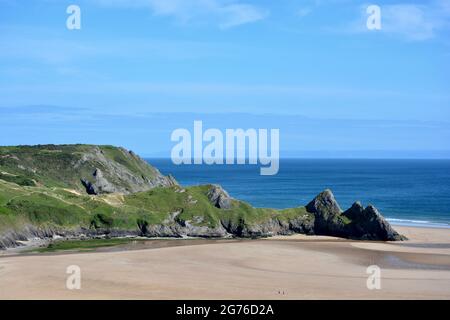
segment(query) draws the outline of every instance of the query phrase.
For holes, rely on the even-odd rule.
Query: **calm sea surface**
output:
[[[274,176],[260,176],[259,166],[247,165],[174,165],[170,159],[146,159],[164,174],[172,174],[183,186],[212,183],[220,184],[234,197],[248,202],[257,207],[287,208],[304,205],[325,188],[330,188],[343,209],[348,208],[354,201],[359,200],[365,205],[372,204],[394,224],[428,226],[445,226],[450,228],[450,160],[373,160],[289,159],[281,160],[279,173]]]

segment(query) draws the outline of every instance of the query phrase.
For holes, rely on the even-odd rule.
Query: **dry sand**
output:
[[[398,231],[409,237],[409,241],[398,243],[349,241],[336,238],[298,235],[259,240],[237,241],[204,241],[188,245],[132,250],[85,253],[69,253],[65,254],[0,256],[0,299],[183,299],[450,299],[450,229],[424,229],[408,227],[395,227]],[[70,265],[78,265],[81,269],[81,290],[66,290],[66,268]],[[366,285],[367,278],[366,267],[375,264],[381,268],[381,290],[369,290]]]

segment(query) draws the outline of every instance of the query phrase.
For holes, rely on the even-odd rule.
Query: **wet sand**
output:
[[[360,242],[328,237],[298,235],[257,240],[153,240],[100,249],[94,252],[0,256],[0,299],[450,299],[450,229],[430,229],[406,227],[395,227],[411,239],[404,242]],[[77,264],[81,269],[81,290],[66,289],[66,267]],[[369,265],[378,265],[381,269],[381,290],[369,290],[366,284],[368,276],[366,270]]]

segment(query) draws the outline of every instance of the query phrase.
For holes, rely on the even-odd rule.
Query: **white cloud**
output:
[[[96,0],[100,5],[118,7],[137,8],[141,8],[145,7],[150,8],[155,15],[173,17],[178,21],[184,23],[202,23],[215,24],[222,29],[225,29],[233,27],[258,21],[266,18],[269,14],[268,10],[257,6],[236,1],[212,0],[132,0],[128,1],[122,0]]]

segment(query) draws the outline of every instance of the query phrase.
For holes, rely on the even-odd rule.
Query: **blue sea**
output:
[[[146,159],[164,174],[173,174],[178,182],[185,186],[212,183],[220,184],[234,197],[248,202],[256,207],[284,208],[305,205],[316,195],[326,188],[330,188],[343,209],[348,208],[355,201],[361,201],[363,205],[372,204],[393,224],[432,227],[443,227],[450,228],[450,160],[390,160],[322,159],[318,160],[308,159],[289,159],[281,160],[279,174],[272,176],[261,176],[257,165],[174,165],[170,159]]]

